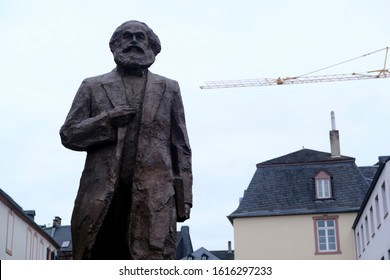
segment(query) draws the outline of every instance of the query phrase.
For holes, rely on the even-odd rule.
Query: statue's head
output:
[[[161,45],[158,37],[145,23],[133,20],[132,21],[128,21],[119,26],[114,32],[110,40],[109,45],[114,57],[114,59],[117,65],[126,69],[145,69],[151,66],[155,62],[155,57],[161,50]]]

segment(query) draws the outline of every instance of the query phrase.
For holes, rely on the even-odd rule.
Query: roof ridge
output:
[[[331,156],[331,153],[325,152],[309,149],[304,148],[302,149],[282,156],[269,160],[256,164],[257,167],[264,166],[288,165],[299,164],[321,163],[328,162],[332,162],[332,163],[340,161],[355,161],[355,158],[346,156],[334,157]]]

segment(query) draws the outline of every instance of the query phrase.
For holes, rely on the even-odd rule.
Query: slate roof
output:
[[[62,251],[60,252],[72,252],[73,249],[72,244],[71,229],[70,225],[60,225],[60,226],[44,228],[45,231],[52,236],[55,241],[61,246],[60,250]]]
[[[365,178],[356,165],[354,158],[345,156],[332,158],[330,153],[323,152],[307,149],[303,149],[292,153],[257,164],[257,169],[238,207],[233,213],[228,216],[231,222],[234,218],[245,217],[287,215],[323,213],[350,212],[357,212],[359,209],[369,186]],[[315,192],[315,183],[314,176],[323,169],[331,175],[331,181],[333,198],[329,199],[317,200]]]
[[[218,259],[223,260],[234,260],[234,250],[229,251],[227,250],[213,250],[209,252],[218,258]]]
[[[187,255],[182,258],[181,260],[188,260],[188,259],[191,255],[192,260],[202,260],[202,256],[206,256],[207,258],[207,260],[220,260],[219,258],[203,247],[200,248],[190,254]]]
[[[176,244],[176,259],[180,260],[189,254],[193,252],[193,249],[188,226],[181,226],[181,231],[177,231]]]
[[[376,166],[368,166],[358,167],[360,171],[368,183],[371,184],[372,181],[379,167],[379,165],[374,165]]]

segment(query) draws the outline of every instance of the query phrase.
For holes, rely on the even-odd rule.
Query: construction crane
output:
[[[203,89],[234,88],[239,87],[246,87],[267,86],[280,85],[303,84],[310,83],[329,82],[340,81],[363,80],[367,79],[390,78],[390,72],[386,69],[387,57],[389,47],[386,47],[348,60],[301,75],[292,77],[276,78],[243,79],[239,80],[210,81],[206,81],[200,88]],[[358,59],[385,50],[384,69],[368,71],[364,73],[334,74],[313,76],[311,74]]]

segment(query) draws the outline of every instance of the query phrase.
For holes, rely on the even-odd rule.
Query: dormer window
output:
[[[331,176],[326,171],[322,170],[316,174],[314,178],[315,178],[316,198],[319,199],[328,199],[332,197],[331,182]]]
[[[201,260],[208,260],[208,255],[204,253],[203,253],[201,257]]]

